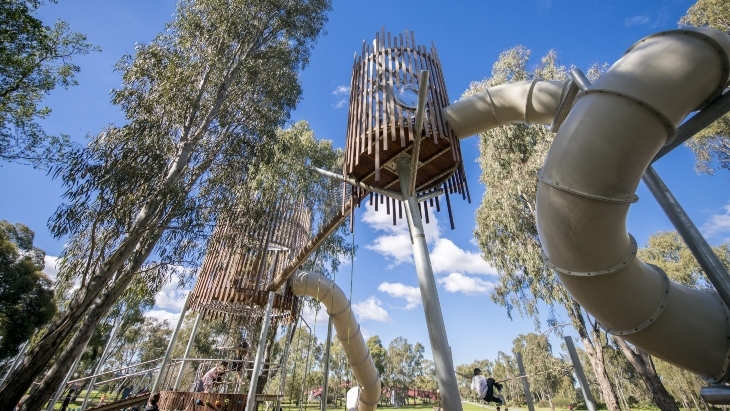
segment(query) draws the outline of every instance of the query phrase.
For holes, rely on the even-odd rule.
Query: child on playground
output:
[[[474,376],[472,380],[471,387],[472,390],[476,391],[479,398],[487,402],[495,402],[497,406],[497,410],[499,411],[500,405],[504,404],[504,400],[500,397],[494,395],[494,386],[500,392],[503,386],[492,378],[487,378],[482,375],[481,369],[475,367],[474,372]]]
[[[222,381],[222,375],[228,371],[228,365],[227,361],[222,361],[220,364],[212,368],[203,376],[202,380],[204,387],[204,393],[210,393],[215,384]]]

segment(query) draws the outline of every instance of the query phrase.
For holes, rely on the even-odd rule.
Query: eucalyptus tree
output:
[[[542,301],[553,311],[556,306],[562,306],[566,311],[583,344],[609,411],[616,411],[620,408],[607,371],[603,350],[603,333],[597,321],[585,312],[569,294],[543,261],[535,216],[537,177],[554,136],[546,127],[538,125],[517,124],[500,127],[480,134],[480,153],[479,162],[482,168],[480,181],[488,188],[476,213],[475,237],[485,260],[491,263],[500,273],[500,279],[492,295],[493,301],[506,307],[509,315],[516,309],[519,314],[532,317],[539,327],[538,303]],[[556,51],[549,52],[531,72],[527,67],[531,52],[523,47],[519,46],[502,53],[493,67],[491,78],[471,84],[464,96],[471,95],[502,83],[529,80],[560,80],[566,77],[566,68],[558,64]],[[651,367],[641,367],[640,372],[648,373],[647,378],[657,385],[661,383]],[[673,400],[664,398],[655,405],[671,404]],[[601,68],[594,66],[587,74],[594,75]],[[663,411],[676,411],[676,407],[667,407]]]
[[[610,338],[604,347],[604,351],[607,359],[607,369],[616,390],[619,401],[623,409],[627,410],[641,403],[648,403],[652,401],[651,393],[649,391],[646,384],[642,383],[641,375],[632,364],[624,353],[622,348],[617,345],[620,343],[625,343],[617,338]],[[653,368],[653,362],[650,356],[647,356]],[[647,355],[644,352],[638,351],[637,354]],[[667,395],[670,399],[671,397],[667,391]],[[629,346],[629,349],[633,350],[633,348]]]
[[[702,410],[709,411],[708,404],[706,404],[700,394],[701,388],[706,386],[707,382],[697,375],[686,370],[673,365],[660,359],[655,359],[655,365],[658,372],[662,377],[662,380],[667,389],[682,405],[685,410],[690,410],[694,407],[698,410]]]
[[[307,63],[312,44],[321,31],[331,5],[329,0],[180,0],[173,22],[148,45],[139,45],[134,56],[125,56],[116,67],[122,74],[123,85],[112,93],[112,100],[125,112],[128,124],[106,128],[56,170],[68,188],[64,203],[51,220],[53,235],[70,238],[62,257],[61,273],[80,282],[82,286],[28,354],[19,368],[0,388],[0,408],[14,405],[91,307],[103,305],[104,299],[116,299],[141,269],[158,270],[164,275],[172,263],[194,265],[201,257],[208,234],[223,210],[230,210],[241,193],[236,187],[270,158],[270,149],[278,144],[277,128],[282,125],[301,95],[297,74]],[[71,349],[57,368],[57,374],[63,374],[74,355]],[[102,309],[87,318],[90,323],[97,321],[106,311]],[[153,252],[160,261],[147,267],[145,262]]]
[[[300,327],[295,330],[290,346],[287,364],[286,378],[283,395],[290,400],[297,403],[302,400],[306,401],[306,397],[303,397],[308,389],[316,385],[316,376],[313,371],[322,358],[324,350],[323,344],[319,343],[315,335],[305,329]]]
[[[696,169],[701,172],[713,174],[716,168],[730,170],[730,114],[726,114],[708,127],[701,131],[686,143],[693,151],[696,157]],[[723,0],[698,0],[679,21],[680,26],[709,26],[730,34],[730,4]]]
[[[638,250],[637,257],[662,269],[672,280],[690,287],[712,290],[712,286],[689,249],[679,235],[675,232],[658,232],[651,235],[645,246]],[[692,404],[699,409],[701,405],[707,407],[702,401],[698,391],[704,384],[700,378],[671,364],[657,359],[656,367],[668,391],[687,408]],[[726,243],[712,247],[715,253],[726,267],[730,267],[730,243]]]
[[[515,354],[520,353],[528,375],[531,389],[549,402],[550,408],[554,411],[555,407],[553,399],[558,393],[565,378],[572,379],[564,371],[566,364],[559,358],[554,356],[552,352],[552,348],[546,336],[541,334],[530,333],[526,335],[519,335],[513,342],[513,351]]]
[[[0,70],[0,160],[26,162],[39,166],[45,165],[67,145],[68,141],[66,137],[47,136],[37,121],[51,114],[50,108],[41,105],[42,100],[54,89],[59,86],[66,88],[77,84],[74,76],[81,69],[73,63],[73,58],[97,49],[87,42],[83,34],[71,32],[68,23],[59,20],[52,27],[44,25],[34,14],[45,1],[41,0],[5,0],[0,3]]]
[[[56,311],[56,307],[51,286],[51,281],[43,272],[45,252],[33,245],[34,232],[22,224],[11,224],[4,220],[0,220],[0,363],[18,354],[20,345],[29,340],[35,331],[50,321]]]
[[[502,381],[503,387],[501,394],[506,401],[510,403],[522,404],[526,403],[521,379],[517,378],[519,374],[519,369],[515,357],[500,351],[499,351],[492,367],[491,376],[498,381]]]
[[[438,389],[438,381],[436,375],[435,363],[431,360],[423,358],[421,362],[421,374],[416,377],[415,387],[422,390],[435,391]]]
[[[414,344],[409,343],[407,339],[399,336],[392,340],[388,347],[388,368],[390,376],[391,386],[394,388],[408,388],[413,386],[417,377],[420,373],[420,367],[424,354],[424,346],[418,342]],[[407,402],[407,392],[403,393],[406,398],[404,398]]]
[[[383,346],[381,340],[379,336],[376,335],[371,337],[366,341],[366,345],[370,353],[370,356],[373,361],[375,367],[382,379],[386,376],[386,371],[388,360],[388,354],[387,350]]]

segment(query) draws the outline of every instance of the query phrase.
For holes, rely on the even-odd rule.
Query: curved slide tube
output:
[[[635,191],[644,172],[659,149],[673,137],[677,125],[690,113],[719,95],[728,82],[730,37],[708,27],[657,33],[638,42],[587,90],[581,93],[558,132],[547,156],[540,178],[537,195],[537,224],[546,262],[557,274],[572,296],[610,332],[654,355],[698,374],[712,382],[726,381],[729,373],[730,328],[727,309],[715,293],[688,288],[670,281],[662,271],[635,258],[637,244],[626,230],[626,218],[630,204],[636,201]],[[535,122],[549,124],[555,116],[562,92],[561,83],[528,82],[499,86],[445,108],[445,114],[455,132],[462,137],[510,122]]]
[[[314,298],[324,304],[335,328],[337,337],[341,343],[360,387],[357,411],[371,411],[375,409],[379,401],[381,393],[381,386],[380,377],[375,367],[357,322],[352,312],[350,302],[340,288],[333,281],[322,275],[301,271],[292,276],[291,285],[293,293],[301,296],[305,295]]]

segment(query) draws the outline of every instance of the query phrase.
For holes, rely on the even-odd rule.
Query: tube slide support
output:
[[[730,307],[730,274],[697,228],[652,166],[649,166],[643,175],[642,179],[653,195],[698,262],[708,278],[715,288],[726,307]]]
[[[326,306],[338,339],[342,345],[349,363],[360,387],[360,394],[358,398],[357,411],[373,411],[379,402],[381,391],[380,377],[371,357],[360,328],[352,311],[351,305],[341,288],[331,280],[322,275],[306,272],[299,272],[292,277],[291,284],[292,291],[295,295],[312,297]]]
[[[174,390],[178,390],[182,377],[183,372],[185,368],[186,362],[187,359],[191,350],[201,317],[201,313],[197,313],[194,322],[189,339],[188,343],[185,350],[183,357],[183,361],[179,369],[178,374],[176,378],[174,386],[173,385]]]
[[[111,333],[106,345],[104,349],[97,365],[94,370],[94,376],[89,382],[89,387],[87,390],[83,403],[82,402],[81,410],[85,410],[88,406],[89,398],[95,382],[96,382],[96,375],[98,375],[105,361],[114,340],[120,327],[122,318],[120,314],[115,320],[114,326]]]
[[[462,407],[453,365],[453,361],[447,337],[436,286],[423,227],[416,198],[408,195],[411,177],[410,172],[410,156],[401,156],[395,160],[401,189],[406,205],[405,209],[413,247],[414,258],[430,341],[442,400],[443,408],[450,411],[461,411]]]
[[[185,315],[187,311],[189,298],[192,292],[188,292],[187,296],[175,328],[171,336],[164,356],[159,368],[158,373],[152,386],[150,389],[150,395],[152,395],[159,390],[160,383],[162,382],[162,378],[167,367],[170,361],[172,350],[177,339],[177,336],[184,320]]]
[[[275,291],[270,291],[268,295],[268,302],[262,326],[253,369],[248,393],[246,410],[256,410],[256,394],[258,379],[262,366],[263,355],[264,355],[268,331],[270,324],[272,310],[275,297]]]
[[[574,371],[578,380],[588,411],[597,411],[597,407],[589,386],[579,357],[573,342],[572,337],[566,335],[564,338],[573,366]]]
[[[329,369],[330,357],[332,341],[332,316],[328,320],[327,334],[326,341],[324,363],[324,371],[323,373],[324,377],[323,390],[321,396],[320,405],[322,411],[326,411],[327,407],[328,390],[329,374]]]
[[[535,411],[534,405],[529,382],[527,377],[522,359],[521,353],[517,352],[515,355],[518,367],[519,373],[523,388],[528,410],[531,411]]]
[[[71,378],[77,367],[82,357],[90,339],[87,339],[83,349],[80,352],[72,365],[66,375],[63,381],[60,385],[51,401],[49,402],[48,406],[47,411],[53,411],[55,408],[55,406],[58,401],[63,393],[68,382]],[[75,392],[78,393],[79,391]]]

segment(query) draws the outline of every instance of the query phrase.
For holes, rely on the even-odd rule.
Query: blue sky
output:
[[[419,44],[436,43],[451,101],[457,100],[470,82],[489,77],[492,65],[501,51],[519,44],[533,50],[533,64],[550,49],[556,49],[561,63],[587,69],[593,62],[615,62],[632,43],[653,32],[674,28],[692,2],[680,0],[662,1],[556,1],[546,0],[504,1],[470,0],[446,2],[436,0],[391,2],[335,0],[325,35],[314,48],[310,66],[301,74],[304,96],[291,121],[307,120],[319,138],[332,140],[341,148],[344,144],[347,115],[346,101],[354,53],[359,52],[363,40],[370,42],[382,25],[393,34],[412,29]],[[486,189],[479,182],[477,138],[461,141],[473,202],[455,201],[456,230],[449,230],[447,216],[441,213],[426,227],[447,330],[455,364],[496,357],[498,351],[508,352],[516,335],[534,331],[532,319],[508,318],[505,310],[491,302],[488,294],[498,274],[480,258],[478,248],[473,244],[474,212]],[[59,0],[59,4],[43,6],[39,16],[49,23],[61,17],[103,51],[76,59],[81,68],[78,87],[54,91],[46,102],[54,111],[43,124],[49,133],[66,133],[81,142],[87,133],[96,134],[107,124],[124,122],[120,111],[109,103],[109,90],[120,85],[120,76],[111,67],[125,53],[133,53],[135,43],[148,43],[174,13],[173,0]],[[359,249],[353,268],[348,263],[336,278],[348,294],[352,280],[352,301],[366,335],[379,335],[386,346],[397,335],[426,345],[430,357],[428,337],[405,225],[392,226],[386,213],[360,208],[354,236]],[[680,148],[654,166],[713,245],[730,239],[730,194],[727,171],[713,176],[697,175],[693,169],[693,158],[688,149]],[[27,224],[36,232],[36,245],[48,252],[50,262],[61,252],[64,240],[51,238],[45,223],[60,203],[63,187],[42,172],[23,166],[4,163],[0,169],[0,219]],[[628,229],[642,245],[653,232],[673,228],[642,184],[637,193],[641,199],[629,212]],[[158,305],[150,315],[174,320],[182,304],[182,292],[170,284],[158,297]],[[324,315],[318,315],[317,335],[325,336]]]

